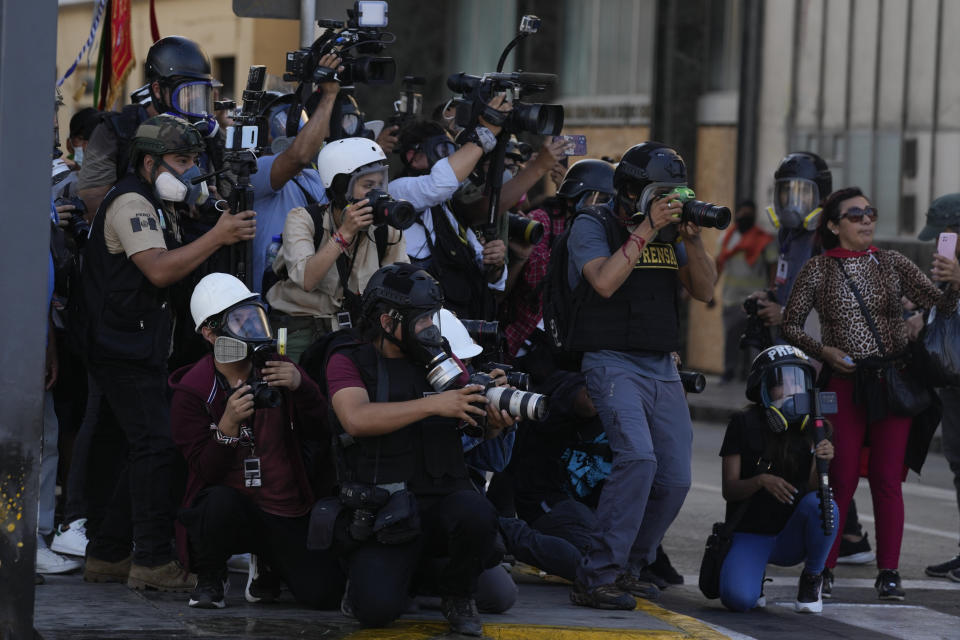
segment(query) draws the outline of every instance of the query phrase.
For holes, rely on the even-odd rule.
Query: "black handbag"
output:
[[[880,351],[879,370],[882,381],[882,393],[876,394],[875,399],[885,405],[886,413],[906,417],[915,417],[930,406],[933,400],[930,391],[923,383],[920,375],[911,370],[915,362],[909,349],[901,356],[887,358],[887,353],[876,325],[856,285],[844,267],[841,259],[836,260],[847,282],[857,301]]]
[[[720,577],[723,564],[732,544],[733,531],[746,512],[752,500],[752,496],[741,504],[731,519],[726,522],[717,522],[713,524],[712,532],[707,539],[699,571],[699,587],[704,596],[709,599],[719,598]]]

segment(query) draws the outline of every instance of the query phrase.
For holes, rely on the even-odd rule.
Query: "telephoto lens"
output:
[[[682,370],[678,372],[683,386],[686,392],[691,393],[700,393],[704,391],[706,384],[706,377],[701,373],[696,371]]]
[[[729,208],[697,200],[688,200],[683,203],[682,215],[681,222],[692,222],[698,226],[706,228],[715,228],[721,230],[725,229],[729,226],[731,219],[731,213]]]
[[[505,410],[514,418],[541,421],[546,417],[548,406],[548,396],[536,393],[503,387],[489,387],[485,393],[489,402],[499,409]]]
[[[541,223],[516,213],[508,213],[508,236],[510,240],[521,242],[527,244],[537,244],[542,238],[544,234],[544,229]]]

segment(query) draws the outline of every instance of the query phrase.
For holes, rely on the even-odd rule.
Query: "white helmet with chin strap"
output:
[[[203,324],[212,317],[219,315],[229,308],[243,301],[253,301],[259,298],[258,294],[251,292],[242,281],[229,274],[223,273],[210,273],[200,280],[193,291],[190,302],[190,311],[195,324],[195,329],[199,333]]]
[[[381,173],[383,177],[380,189],[386,191],[388,176],[387,158],[381,147],[375,141],[365,138],[354,137],[340,139],[329,142],[320,151],[317,158],[317,168],[330,201],[339,206],[343,206],[343,200],[350,198],[354,181],[361,176],[373,173]]]

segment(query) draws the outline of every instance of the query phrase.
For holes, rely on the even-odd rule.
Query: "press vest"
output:
[[[430,417],[385,435],[353,438],[353,444],[337,447],[344,464],[347,479],[372,484],[406,483],[408,489],[416,495],[447,495],[456,491],[474,488],[469,479],[456,418]],[[364,344],[337,350],[345,355],[357,366],[372,402],[378,397],[378,359],[385,365],[388,384],[387,402],[398,402],[413,400],[432,390],[426,379],[424,368],[404,358],[380,358],[372,345]],[[342,432],[342,427],[334,414],[333,418],[337,431]]]
[[[575,306],[570,350],[588,352],[603,350],[628,351],[639,350],[670,352],[679,350],[679,323],[677,285],[678,262],[673,244],[653,241],[646,244],[630,275],[610,298],[604,298],[595,291],[585,279],[581,279],[582,303]],[[611,254],[619,250],[630,234],[607,207],[591,207],[581,211],[578,215],[592,215],[604,223]]]
[[[129,168],[130,151],[137,127],[149,117],[146,110],[138,104],[125,105],[120,112],[109,112],[102,115],[102,122],[111,127],[117,142],[116,169],[118,182],[127,175]]]
[[[95,360],[123,360],[147,366],[163,367],[169,354],[172,324],[172,315],[168,306],[167,290],[156,287],[124,253],[112,254],[107,249],[104,232],[106,211],[116,198],[127,193],[136,193],[148,200],[157,211],[165,227],[164,236],[168,250],[176,248],[178,244],[171,230],[172,226],[161,203],[156,197],[152,188],[132,173],[125,176],[105,197],[95,217],[85,249],[81,278],[82,285],[80,315],[83,319],[81,340],[89,358]]]

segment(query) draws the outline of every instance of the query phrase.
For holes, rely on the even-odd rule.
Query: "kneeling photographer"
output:
[[[376,143],[366,138],[344,138],[327,143],[318,156],[318,170],[330,204],[313,204],[292,209],[285,220],[282,246],[273,266],[280,280],[265,293],[272,310],[271,319],[275,327],[287,327],[289,331],[287,353],[296,362],[307,347],[326,333],[356,325],[360,315],[360,294],[375,271],[385,264],[408,261],[402,231],[414,223],[415,211],[408,202],[392,200],[386,193],[388,181],[386,156]]]
[[[501,428],[514,422],[505,411],[492,411],[478,384],[446,391],[464,377],[463,367],[450,354],[432,318],[444,303],[440,286],[429,274],[411,264],[393,264],[379,269],[368,282],[362,299],[364,343],[345,345],[330,356],[327,366],[327,382],[334,412],[341,486],[340,498],[325,529],[327,547],[335,540],[348,566],[349,583],[344,604],[364,626],[385,626],[398,617],[406,608],[413,578],[424,554],[450,558],[438,579],[443,613],[454,631],[479,636],[483,630],[473,597],[481,571],[498,561],[494,543],[498,517],[493,507],[471,484],[463,453],[460,425],[477,426],[477,418],[486,417],[492,427]],[[314,526],[318,519],[321,502],[314,509]]]
[[[228,559],[232,554],[254,553],[244,595],[250,603],[277,598],[282,580],[297,601],[311,607],[336,608],[343,591],[344,579],[337,557],[331,552],[306,549],[309,512],[315,498],[304,463],[302,442],[308,438],[329,443],[326,416],[328,403],[316,384],[296,365],[276,353],[276,344],[259,297],[232,275],[213,272],[202,279],[193,292],[190,306],[196,329],[212,347],[212,352],[194,364],[175,371],[169,379],[173,392],[171,418],[174,441],[188,463],[189,476],[178,528],[178,546],[182,559],[189,559],[199,578],[190,599],[189,607],[223,608]]]
[[[720,452],[723,459],[722,489],[726,502],[726,527],[732,531],[732,542],[719,575],[719,598],[728,609],[744,612],[765,604],[763,597],[763,581],[767,565],[790,566],[804,562],[795,605],[797,612],[816,613],[823,611],[821,594],[825,562],[836,535],[837,508],[819,479],[821,472],[815,463],[816,459],[829,462],[834,456],[833,444],[819,433],[818,417],[810,399],[814,391],[815,369],[806,354],[793,346],[775,346],[762,351],[752,363],[745,393],[752,405],[731,416]]]

